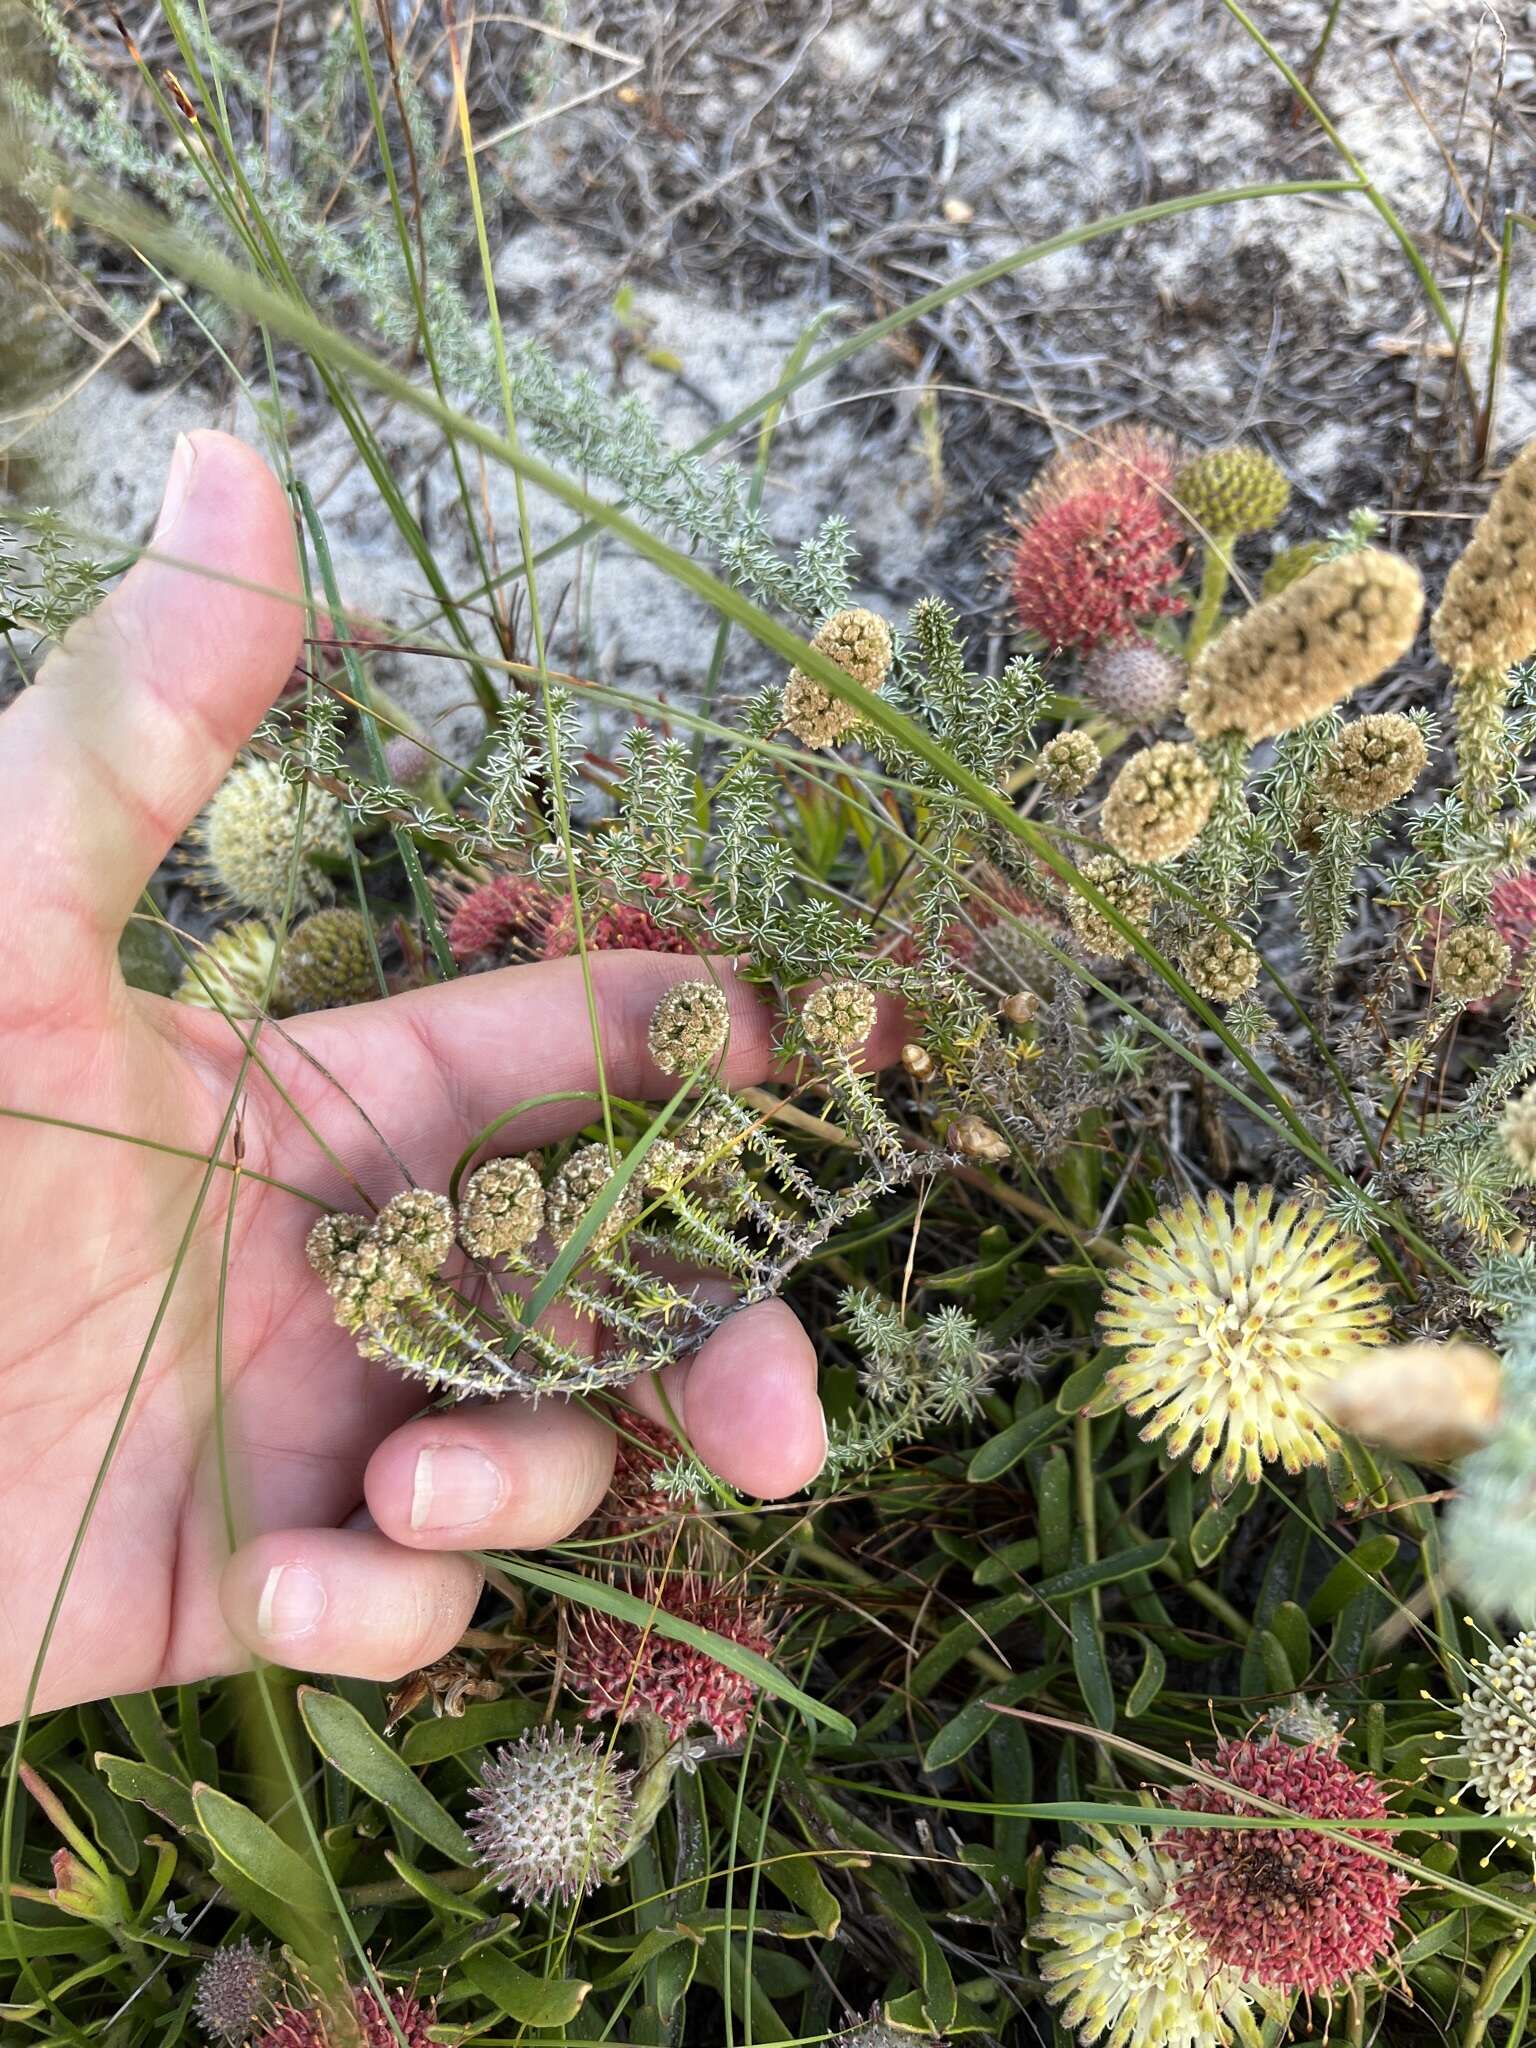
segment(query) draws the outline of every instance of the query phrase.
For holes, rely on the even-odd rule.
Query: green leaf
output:
[[[519,1700],[472,1703],[459,1717],[446,1716],[413,1723],[406,1731],[400,1746],[400,1756],[409,1765],[425,1765],[488,1745],[513,1739],[539,1723],[543,1709],[537,1705]]]
[[[1245,1482],[1223,1500],[1215,1501],[1199,1516],[1190,1534],[1189,1547],[1192,1560],[1197,1569],[1204,1570],[1219,1556],[1256,1497],[1257,1487]]]
[[[483,1949],[465,1957],[461,1967],[472,1983],[505,2015],[521,2025],[542,2028],[567,2026],[579,2012],[591,1988],[588,1982],[572,1979],[542,1979],[529,1974],[501,1953]]]
[[[1042,1570],[1052,1577],[1061,1573],[1070,1563],[1073,1513],[1071,1464],[1061,1446],[1053,1446],[1047,1454],[1040,1469],[1036,1487],[1038,1526]]]
[[[1289,1668],[1294,1675],[1294,1683],[1299,1684],[1307,1672],[1311,1659],[1311,1633],[1305,1611],[1293,1601],[1287,1599],[1275,1609],[1268,1625],[1284,1649]]]
[[[1340,1559],[1314,1594],[1307,1607],[1307,1619],[1315,1625],[1338,1615],[1349,1601],[1364,1589],[1372,1587],[1375,1577],[1385,1570],[1395,1558],[1400,1540],[1389,1532],[1379,1531],[1362,1537],[1348,1557]]]
[[[184,1781],[146,1763],[98,1752],[93,1760],[115,1796],[144,1805],[182,1833],[197,1831],[198,1823],[191,1792]]]
[[[594,1609],[695,1648],[774,1697],[847,1740],[853,1740],[856,1731],[847,1717],[807,1694],[776,1666],[759,1654],[671,1614],[619,1588],[571,1572],[532,1563],[521,1557],[496,1555],[481,1560],[543,1591]]]
[[[407,1827],[455,1863],[466,1867],[474,1862],[473,1850],[463,1831],[394,1750],[377,1734],[358,1710],[334,1694],[303,1685],[298,1690],[299,1710],[314,1744],[332,1765]]]
[[[1096,1726],[1104,1730],[1113,1730],[1116,1719],[1115,1690],[1108,1667],[1101,1627],[1091,1599],[1085,1594],[1073,1599],[1070,1622],[1074,1668],[1085,1703]]]
[[[998,1722],[994,1706],[1012,1706],[1044,1689],[1056,1677],[1055,1667],[1048,1666],[1004,1681],[988,1681],[976,1697],[942,1725],[924,1754],[923,1768],[930,1773],[945,1769],[960,1761]]]
[[[1039,1583],[1031,1589],[1041,1604],[1051,1604],[1156,1568],[1166,1560],[1173,1547],[1170,1539],[1135,1546],[1108,1558],[1074,1565]]]
[[[186,1778],[185,1768],[159,1712],[153,1693],[112,1697],[110,1704],[142,1759],[163,1773]]]
[[[384,1858],[403,1880],[437,1911],[447,1916],[480,1923],[485,1917],[485,1908],[448,1889],[427,1873],[420,1871],[396,1850],[387,1849]],[[509,1920],[508,1926],[516,1926],[515,1920]]]
[[[1122,1405],[1118,1396],[1101,1390],[1105,1376],[1114,1359],[1114,1351],[1106,1347],[1072,1372],[1058,1389],[1055,1406],[1063,1416],[1083,1412],[1093,1416],[1105,1415],[1116,1411]]]
[[[1144,1642],[1142,1667],[1128,1694],[1125,1711],[1128,1719],[1136,1719],[1153,1705],[1160,1694],[1166,1679],[1167,1665],[1166,1655],[1155,1641],[1149,1635]]]
[[[966,1477],[971,1484],[985,1483],[1001,1477],[1014,1467],[1028,1451],[1047,1439],[1062,1426],[1064,1419],[1059,1409],[1048,1405],[1020,1419],[982,1445],[973,1456],[967,1468]]]
[[[227,1795],[199,1782],[191,1790],[197,1822],[221,1856],[252,1883],[285,1906],[302,1915],[330,1916],[333,1906],[329,1885],[317,1868],[283,1841],[265,1820]]]

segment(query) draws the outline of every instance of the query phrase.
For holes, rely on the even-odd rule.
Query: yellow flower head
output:
[[[1107,1286],[1100,1320],[1106,1344],[1127,1349],[1127,1357],[1111,1368],[1089,1411],[1102,1414],[1122,1405],[1132,1417],[1150,1416],[1141,1433],[1144,1440],[1163,1440],[1171,1457],[1190,1455],[1195,1472],[1215,1466],[1218,1487],[1227,1491],[1241,1478],[1258,1481],[1264,1462],[1280,1462],[1291,1473],[1322,1463],[1337,1437],[1314,1403],[1316,1390],[1383,1337],[1388,1315],[1375,1263],[1360,1244],[1318,1210],[1239,1185],[1231,1212],[1218,1194],[1158,1213],[1149,1226],[1152,1243],[1137,1245]]]

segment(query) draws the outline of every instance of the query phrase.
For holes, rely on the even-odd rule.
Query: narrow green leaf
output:
[[[1304,1679],[1311,1661],[1311,1633],[1305,1611],[1293,1601],[1287,1600],[1275,1609],[1269,1625],[1274,1635],[1284,1648],[1287,1662],[1297,1684]]]
[[[199,1828],[191,1793],[184,1781],[146,1763],[98,1752],[93,1760],[115,1796],[144,1805],[180,1832],[191,1832]]]
[[[191,1789],[197,1822],[222,1857],[260,1889],[300,1914],[329,1916],[332,1910],[331,1894],[322,1874],[278,1836],[268,1823],[239,1802],[201,1782]]]
[[[1069,1374],[1058,1391],[1055,1404],[1058,1412],[1065,1416],[1084,1412],[1092,1416],[1106,1415],[1115,1411],[1122,1405],[1117,1395],[1101,1391],[1105,1376],[1115,1356],[1111,1349],[1105,1348]]]
[[[1213,1502],[1198,1518],[1190,1534],[1189,1548],[1196,1569],[1205,1570],[1219,1556],[1256,1497],[1257,1487],[1245,1482],[1222,1500]]]
[[[494,1743],[510,1740],[537,1725],[543,1714],[540,1706],[519,1699],[489,1702],[474,1702],[460,1716],[446,1716],[413,1723],[406,1731],[400,1746],[401,1757],[409,1765],[425,1765]]]
[[[1108,1666],[1100,1623],[1092,1602],[1085,1594],[1072,1601],[1070,1622],[1074,1668],[1085,1703],[1096,1726],[1106,1731],[1114,1729],[1116,1718],[1115,1690]]]
[[[503,2014],[522,2025],[540,2028],[567,2026],[579,2012],[592,1986],[587,1982],[571,1979],[542,1979],[529,1974],[503,1954],[483,1948],[464,1958],[462,1966],[465,1975]]]
[[[1379,1531],[1362,1537],[1348,1557],[1339,1560],[1308,1603],[1307,1618],[1315,1625],[1335,1617],[1364,1588],[1370,1587],[1375,1579],[1395,1558],[1400,1540],[1389,1532]]]
[[[317,1748],[335,1768],[421,1838],[458,1865],[467,1866],[474,1861],[472,1848],[460,1827],[395,1751],[375,1732],[358,1710],[336,1695],[303,1685],[298,1692],[299,1711]]]
[[[1136,1719],[1150,1708],[1159,1696],[1166,1679],[1167,1663],[1166,1656],[1155,1640],[1148,1636],[1144,1642],[1142,1667],[1127,1696],[1126,1707],[1127,1718]]]
[[[982,1445],[973,1456],[967,1468],[966,1477],[971,1484],[985,1483],[1001,1477],[1015,1466],[1030,1449],[1049,1438],[1063,1423],[1063,1414],[1054,1406],[1046,1406],[1020,1419]]]
[[[451,1891],[427,1873],[421,1871],[395,1850],[385,1849],[385,1859],[403,1880],[440,1914],[477,1923],[485,1920],[485,1905],[473,1903],[461,1894]],[[507,1923],[510,1928],[518,1923],[510,1918]]]

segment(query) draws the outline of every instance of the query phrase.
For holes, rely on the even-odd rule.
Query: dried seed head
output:
[[[306,1257],[311,1268],[328,1284],[336,1270],[339,1256],[353,1251],[369,1236],[372,1225],[365,1215],[347,1212],[338,1212],[322,1217],[310,1230],[306,1242]]]
[[[1463,1457],[1490,1441],[1500,1418],[1503,1376],[1498,1359],[1483,1347],[1466,1342],[1422,1343],[1389,1347],[1346,1368],[1339,1377],[1318,1391],[1318,1406],[1337,1427],[1411,1459],[1426,1458],[1438,1463]]]
[[[590,1208],[613,1178],[614,1166],[605,1145],[593,1142],[575,1151],[551,1178],[546,1195],[546,1226],[557,1245],[563,1246],[574,1236]],[[623,1194],[613,1203],[589,1242],[588,1251],[606,1251],[633,1221],[640,1207],[634,1188],[627,1186]]]
[[[458,1215],[458,1238],[465,1251],[476,1258],[516,1258],[534,1242],[544,1225],[545,1203],[543,1186],[535,1163],[526,1157],[502,1157],[485,1163],[466,1182]]]
[[[863,608],[849,608],[833,614],[813,635],[810,644],[868,690],[879,691],[890,670],[894,647],[889,625],[877,615]],[[837,744],[859,725],[859,713],[798,668],[792,669],[784,687],[783,723],[805,746],[819,748]]]
[[[1513,956],[1511,947],[1493,924],[1457,926],[1440,937],[1434,955],[1434,974],[1438,992],[1462,1004],[1485,999],[1499,993],[1509,977]]]
[[[1399,556],[1366,547],[1318,565],[1296,583],[1235,620],[1198,656],[1182,706],[1192,730],[1203,739],[1234,730],[1255,741],[1303,726],[1380,675],[1412,645],[1422,611],[1423,591],[1417,571]]]
[[[1500,1119],[1499,1132],[1507,1155],[1524,1185],[1536,1185],[1536,1087],[1531,1087],[1509,1101]]]
[[[1066,799],[1078,796],[1091,784],[1101,765],[1102,757],[1093,739],[1083,731],[1064,731],[1056,734],[1040,752],[1038,763],[1040,779],[1051,795]]]
[[[542,1904],[555,1897],[567,1904],[599,1884],[623,1855],[633,1811],[632,1774],[616,1765],[608,1745],[560,1728],[542,1728],[497,1751],[483,1767],[481,1784],[467,1829],[479,1864],[520,1904]]]
[[[1101,648],[1084,659],[1079,678],[1079,692],[1087,701],[1121,724],[1133,727],[1156,727],[1172,715],[1187,684],[1188,670],[1184,662],[1152,641],[1143,639],[1119,646]]]
[[[874,1029],[877,1017],[877,1006],[874,992],[860,983],[845,981],[828,984],[815,990],[801,1009],[800,1020],[807,1042],[819,1053],[853,1052],[862,1047]]]
[[[1283,472],[1273,460],[1256,446],[1242,444],[1197,455],[1179,475],[1174,493],[1194,526],[1205,534],[1231,537],[1265,531],[1278,524],[1289,502],[1290,486]]]
[[[1259,955],[1252,946],[1217,927],[1201,928],[1181,953],[1178,964],[1185,978],[1200,996],[1213,1003],[1230,1003],[1249,993],[1256,985],[1260,969]]]
[[[930,1052],[919,1043],[908,1043],[902,1047],[900,1057],[903,1068],[914,1081],[923,1083],[931,1079],[937,1070],[937,1065]]]
[[[1007,1140],[975,1115],[962,1115],[953,1120],[948,1129],[948,1140],[955,1151],[978,1163],[999,1164],[1012,1157],[1012,1149]]]
[[[315,912],[296,925],[283,945],[278,984],[280,1004],[291,1015],[353,1005],[373,1000],[381,994],[370,941],[371,923],[356,909],[333,907]]]
[[[1032,990],[1018,990],[1003,999],[999,1006],[999,1014],[1002,1020],[1016,1030],[1024,1029],[1037,1018],[1041,1006],[1039,997]]]
[[[1428,752],[1423,733],[1411,719],[1396,713],[1366,715],[1344,727],[1320,773],[1317,786],[1320,796],[1336,810],[1363,819],[1411,792],[1427,764]]]
[[[425,1276],[435,1273],[450,1253],[455,1239],[455,1221],[452,1206],[445,1196],[422,1189],[408,1189],[396,1194],[383,1206],[373,1226],[372,1237],[382,1249],[393,1250]]]
[[[336,1253],[326,1282],[336,1321],[352,1331],[387,1321],[399,1305],[422,1293],[428,1277],[418,1262],[399,1247],[382,1246],[371,1232],[351,1250]]]
[[[1475,527],[1469,544],[1448,575],[1441,604],[1431,620],[1430,638],[1441,659],[1454,670],[1475,669],[1503,670],[1536,654],[1536,442],[1529,443],[1512,462],[1488,509]]]
[[[1161,740],[1131,757],[1118,772],[1102,808],[1100,826],[1106,841],[1128,860],[1144,865],[1159,865],[1173,860],[1193,843],[1208,821],[1218,790],[1217,778],[1194,745]]]
[[[1130,925],[1142,930],[1150,919],[1155,899],[1152,884],[1117,855],[1108,853],[1089,857],[1078,864],[1080,873]],[[1123,959],[1131,949],[1125,938],[1086,897],[1074,892],[1068,903],[1068,916],[1074,934],[1087,953],[1112,959]]]
[[[232,1018],[253,1019],[260,1016],[277,954],[276,936],[260,920],[245,920],[214,933],[187,965],[175,993],[176,1001],[202,1008],[215,1009]]]
[[[676,1078],[717,1065],[725,1052],[730,1026],[729,1002],[721,989],[710,981],[688,980],[675,984],[663,994],[652,1015],[647,1040],[650,1056],[665,1075]]]
[[[278,1982],[271,1949],[244,1938],[222,1944],[199,1970],[193,2010],[205,2035],[223,2048],[236,2048],[247,2041],[268,2009]]]
[[[319,856],[345,859],[350,843],[345,811],[336,797],[323,788],[290,781],[273,762],[257,760],[234,767],[214,796],[195,833],[210,882],[227,900],[275,920],[285,913],[292,883],[292,909],[303,913],[328,899],[333,892],[329,877],[314,863]]]

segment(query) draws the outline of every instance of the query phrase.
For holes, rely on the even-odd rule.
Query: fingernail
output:
[[[151,543],[158,541],[174,526],[186,501],[196,460],[196,451],[186,435],[178,432],[169,464],[162,503],[151,538]]]
[[[488,1520],[500,1506],[506,1492],[503,1474],[491,1460],[468,1446],[445,1445],[425,1448],[418,1456],[414,1470],[410,1520],[412,1531],[470,1526]]]
[[[302,1565],[290,1564],[274,1567],[269,1571],[260,1596],[257,1612],[257,1631],[264,1638],[290,1638],[308,1633],[318,1622],[326,1609],[327,1597],[323,1584],[314,1573]]]

